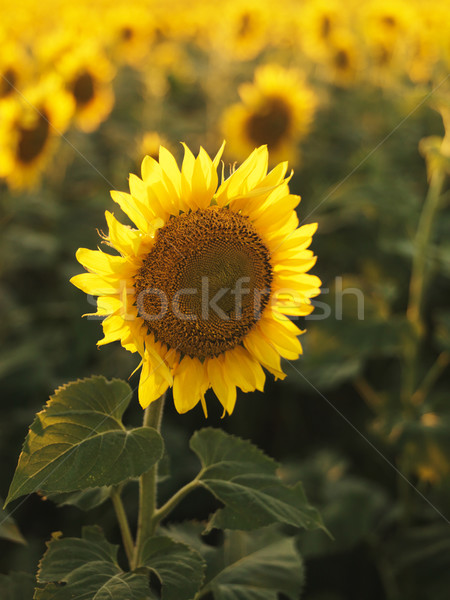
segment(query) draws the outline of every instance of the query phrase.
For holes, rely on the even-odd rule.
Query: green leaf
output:
[[[189,522],[169,526],[168,531],[173,538],[193,546],[201,553],[207,563],[206,583],[199,593],[198,598],[212,594],[216,600],[276,600],[280,593],[293,600],[297,600],[304,581],[304,570],[302,561],[293,539],[282,533],[277,525],[250,532],[236,531],[225,531],[223,544],[215,547],[204,543],[201,538],[202,524]]]
[[[192,548],[182,543],[176,542],[166,536],[158,536],[147,539],[143,552],[143,564],[151,569],[156,573],[162,584],[162,600],[189,600],[193,598],[200,588],[204,577],[205,564],[201,556]]]
[[[75,506],[81,510],[88,511],[99,506],[109,499],[110,495],[110,488],[105,486],[101,487],[72,492],[47,494],[44,498],[50,500],[60,506],[68,505]]]
[[[122,571],[117,562],[117,553],[118,547],[107,542],[99,528],[95,527],[84,527],[82,538],[66,538],[60,539],[57,533],[47,545],[48,549],[40,562],[37,579],[41,586],[36,591],[34,600],[90,600],[94,598],[98,600],[148,600],[152,599],[146,574],[126,572]]]
[[[199,482],[225,504],[225,508],[218,510],[210,519],[206,530],[221,528],[249,530],[278,522],[309,529],[322,527],[322,522],[317,511],[308,504],[301,483],[289,488],[276,475],[278,464],[249,442],[228,434],[218,429],[207,428],[195,433],[190,444],[192,449],[200,459],[203,466]]]
[[[32,600],[35,587],[36,584],[34,576],[27,573],[19,572],[15,572],[8,575],[0,575],[0,598],[3,600]]]
[[[291,600],[297,600],[304,583],[304,567],[292,538],[283,538],[258,548],[252,547],[252,538],[248,533],[240,532],[233,532],[231,540],[234,546],[238,546],[245,551],[234,556],[234,563],[227,566],[210,581],[206,589],[212,592],[215,600],[277,600],[280,592]]]
[[[58,389],[41,412],[37,414],[27,436],[10,489],[6,503],[25,494],[41,490],[48,492],[68,492],[83,489],[117,484],[130,478],[139,476],[153,466],[160,459],[163,449],[162,439],[156,430],[145,426],[127,431],[120,420],[131,399],[131,390],[127,383],[120,380],[108,381],[102,377],[91,378],[70,383]]]
[[[21,533],[14,519],[5,511],[0,508],[0,538],[6,539],[12,541],[25,544],[26,542]],[[2,500],[0,497],[0,504],[2,504]]]

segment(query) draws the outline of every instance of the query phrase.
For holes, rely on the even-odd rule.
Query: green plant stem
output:
[[[201,476],[202,472],[200,472],[195,479],[190,482],[181,488],[162,506],[158,509],[156,509],[153,515],[153,523],[154,529],[158,525],[160,521],[168,515],[178,504],[184,497],[199,485],[199,480]]]
[[[418,405],[422,404],[430,390],[441,375],[450,363],[450,354],[443,350],[425,376],[419,387],[414,393],[411,400],[414,405]]]
[[[415,242],[415,247],[409,293],[409,300],[407,312],[407,316],[411,323],[417,327],[419,333],[423,333],[423,302],[427,279],[427,264],[428,246],[431,240],[433,224],[439,207],[442,188],[445,178],[445,173],[440,170],[434,172],[431,178],[430,185],[419,222]]]
[[[156,507],[158,464],[155,464],[152,468],[140,477],[139,486],[139,510],[136,543],[132,565],[133,570],[141,565],[143,547],[147,539],[154,533],[155,527],[155,523],[153,517]],[[158,431],[160,430],[165,394],[157,400],[151,403],[144,413],[143,427],[152,427]]]
[[[411,325],[414,336],[413,340],[407,343],[404,356],[404,373],[401,397],[406,418],[414,417],[417,410],[413,398],[418,386],[417,376],[419,371],[419,363],[421,343],[425,333],[425,325],[423,315],[424,300],[429,277],[428,265],[429,247],[432,240],[433,227],[440,204],[443,184],[446,176],[443,169],[433,171],[428,191],[419,221],[416,234],[408,303],[406,315]],[[400,500],[403,507],[403,523],[405,527],[409,526],[412,516],[412,506],[411,487],[403,477],[398,477],[398,488]],[[399,469],[408,480],[410,476],[410,466],[405,456],[401,456],[398,460]]]
[[[374,389],[368,382],[364,377],[360,376],[355,378],[353,384],[355,388],[362,398],[371,409],[376,413],[383,405],[383,399]]]
[[[111,495],[112,502],[120,529],[125,550],[129,564],[131,565],[132,563],[134,551],[134,543],[128,521],[120,493],[119,488],[113,488]]]
[[[445,180],[445,171],[437,170],[432,174],[428,192],[419,221],[416,237],[409,293],[409,300],[407,310],[407,317],[413,328],[415,339],[411,347],[406,349],[406,370],[403,400],[407,407],[416,388],[417,365],[420,345],[425,331],[423,316],[423,303],[428,279],[427,267],[428,249],[432,236],[433,224],[439,208],[443,184]]]

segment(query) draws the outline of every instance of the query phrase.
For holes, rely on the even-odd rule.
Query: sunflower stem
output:
[[[178,490],[165,504],[158,509],[156,509],[153,515],[153,522],[155,529],[159,522],[164,518],[176,507],[183,498],[199,485],[199,480],[203,472],[200,472],[195,478],[195,479],[191,481]]]
[[[419,334],[423,334],[423,303],[427,280],[427,248],[431,240],[433,224],[439,207],[442,189],[445,178],[445,172],[441,169],[435,171],[432,175],[428,192],[419,221],[415,242],[415,249],[410,283],[409,298],[407,313],[408,319],[416,328]]]
[[[423,403],[428,393],[440,376],[450,363],[450,353],[443,350],[425,376],[419,387],[414,393],[411,400],[414,405],[418,405]]]
[[[134,550],[134,543],[128,521],[127,517],[121,497],[121,493],[119,488],[113,488],[111,495],[111,499],[120,529],[125,551],[129,565],[132,565]]]
[[[442,190],[446,175],[443,168],[434,170],[431,176],[428,191],[420,217],[416,234],[408,303],[406,315],[411,325],[414,336],[412,342],[406,345],[404,357],[404,374],[401,399],[406,417],[415,416],[417,399],[414,395],[418,387],[419,360],[421,344],[425,334],[425,325],[423,312],[424,302],[429,276],[428,264],[429,246],[432,240],[433,226],[437,216],[442,196]],[[408,526],[411,520],[412,510],[411,485],[405,480],[410,478],[410,465],[405,454],[400,459],[400,469],[404,477],[398,479],[399,492],[403,509],[403,517],[404,525]]]
[[[412,326],[416,338],[406,352],[406,372],[403,401],[406,407],[410,406],[411,398],[416,390],[417,363],[419,358],[420,345],[425,332],[425,326],[423,318],[423,307],[425,294],[429,276],[427,269],[428,257],[428,247],[432,238],[433,225],[439,208],[442,190],[445,179],[445,173],[443,169],[438,169],[432,174],[428,191],[420,218],[415,240],[415,246],[410,284],[407,317]]]
[[[152,468],[140,477],[139,486],[139,510],[136,543],[132,565],[132,569],[138,568],[141,564],[143,548],[147,539],[153,535],[156,525],[153,516],[156,510],[157,492],[158,462]],[[151,403],[144,413],[143,426],[153,428],[160,431],[165,394],[157,400]]]

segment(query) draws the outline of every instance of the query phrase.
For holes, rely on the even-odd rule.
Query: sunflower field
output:
[[[0,498],[0,600],[448,600],[450,587],[450,6],[448,0],[222,0],[169,0],[46,0],[0,1],[0,391]]]

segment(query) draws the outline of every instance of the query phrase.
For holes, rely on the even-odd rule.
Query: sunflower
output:
[[[52,155],[60,135],[64,133],[68,126],[73,113],[73,103],[71,97],[65,92],[59,79],[53,76],[48,76],[34,85],[24,89],[20,94],[14,94],[12,98],[5,99],[0,105],[0,176],[6,179],[11,188],[20,189],[33,187]]]
[[[213,159],[201,148],[196,159],[186,146],[181,171],[171,153],[161,146],[158,161],[146,155],[142,165],[142,179],[130,174],[130,194],[114,191],[111,196],[134,223],[136,229],[122,224],[109,212],[105,213],[110,232],[103,238],[119,255],[80,248],[76,258],[89,272],[72,277],[71,282],[86,293],[99,297],[97,315],[102,315],[104,336],[99,345],[119,340],[126,349],[140,354],[142,368],[139,386],[139,403],[145,408],[172,386],[175,406],[180,414],[190,410],[200,401],[207,415],[204,393],[211,387],[228,415],[234,410],[237,386],[245,392],[263,389],[265,378],[263,367],[280,379],[285,378],[279,358],[297,359],[302,350],[297,336],[303,332],[285,315],[303,316],[312,312],[311,298],[319,293],[320,279],[306,272],[316,263],[312,251],[308,249],[317,224],[300,226],[295,210],[300,198],[289,193],[286,163],[281,163],[267,174],[268,152],[264,146],[254,150],[245,162],[218,186],[217,168],[224,146]]]
[[[328,55],[324,63],[323,67],[326,72],[328,77],[336,84],[344,87],[354,83],[361,71],[361,53],[356,40],[349,32],[342,31],[334,35],[328,49]]]
[[[227,108],[222,116],[222,128],[224,136],[229,140],[229,155],[241,160],[256,146],[267,144],[272,160],[276,162],[282,158],[287,157],[294,163],[298,160],[297,149],[298,141],[308,133],[314,115],[316,104],[316,96],[305,82],[301,72],[295,69],[286,69],[277,65],[266,65],[256,69],[254,83],[241,84],[239,91],[242,101]]]
[[[363,7],[361,18],[361,28],[367,48],[370,64],[369,75],[379,84],[384,85],[394,83],[398,78],[399,74],[403,73],[405,65],[408,59],[408,48],[411,42],[411,36],[416,27],[417,16],[412,5],[400,0],[374,0]]]
[[[9,39],[2,39],[0,36],[0,43],[2,47],[2,51],[0,59],[0,104],[3,100],[12,98],[18,90],[22,90],[30,77],[31,73],[31,61],[25,50],[20,44],[11,42]]]
[[[237,1],[233,1],[224,5],[224,11],[212,33],[211,43],[217,47],[222,52],[237,60],[251,60],[261,53],[271,40],[273,33],[273,22],[270,7],[265,0],[248,0],[244,3]]]
[[[131,4],[127,3],[120,6],[115,6],[108,16],[108,28],[112,50],[117,58],[117,62],[124,62],[134,67],[141,67],[148,63],[148,58],[155,33],[155,25],[151,10],[137,4]]]
[[[306,54],[314,61],[320,63],[328,56],[330,43],[336,32],[346,29],[347,21],[346,17],[348,12],[339,0],[315,0],[312,2],[307,2],[301,11],[296,11],[292,17],[297,26],[297,42]]]
[[[94,43],[86,42],[73,50],[66,52],[57,64],[58,71],[66,82],[67,91],[71,94],[75,103],[75,123],[84,132],[93,132],[108,117],[114,104],[114,95],[112,85],[112,80],[115,74],[115,69],[105,56],[100,48]]]

